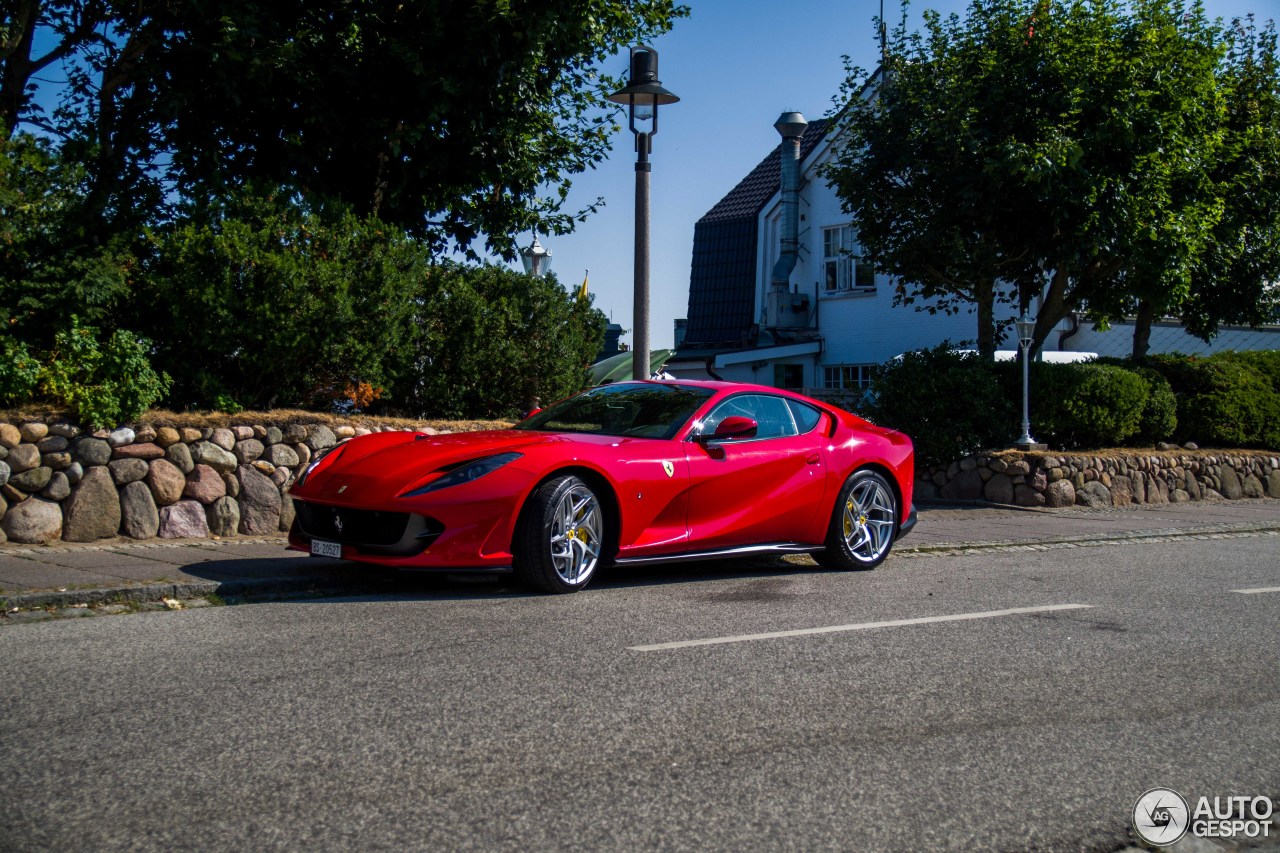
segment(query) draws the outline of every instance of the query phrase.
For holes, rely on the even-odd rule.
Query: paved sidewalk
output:
[[[316,558],[286,550],[284,536],[140,543],[125,538],[86,545],[63,543],[47,546],[0,545],[0,598],[5,610],[135,601],[284,594],[371,592],[394,588],[394,572],[339,561]],[[1280,500],[1259,499],[1106,509],[1029,510],[995,507],[963,506],[922,508],[916,529],[896,546],[893,558],[937,555],[979,549],[1074,547],[1186,536],[1280,535]]]

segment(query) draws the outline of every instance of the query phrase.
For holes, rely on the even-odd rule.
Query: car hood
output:
[[[471,460],[506,452],[525,452],[533,447],[555,443],[572,442],[577,436],[521,430],[490,430],[431,436],[419,433],[377,433],[352,439],[331,451],[337,457],[316,470],[303,485],[292,490],[299,498],[319,500],[386,499],[412,487],[443,469],[447,470]]]

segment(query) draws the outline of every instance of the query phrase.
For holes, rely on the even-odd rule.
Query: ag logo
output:
[[[674,476],[674,464],[669,461],[665,460],[661,463],[666,474],[669,478]]]
[[[1166,846],[1174,844],[1185,834],[1188,828],[1189,811],[1185,800],[1174,791],[1162,788],[1154,788],[1144,793],[1134,806],[1132,817],[1133,826],[1140,838],[1153,845]]]

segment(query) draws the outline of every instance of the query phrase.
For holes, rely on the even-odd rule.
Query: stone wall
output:
[[[1025,453],[1014,451],[979,454],[917,474],[915,493],[917,500],[937,499],[966,501],[979,500],[1030,507],[1109,506],[1268,497],[1280,498],[1280,456],[1252,451],[1210,451],[1177,449],[1126,453],[1111,451],[1096,455],[1077,453]]]
[[[122,536],[138,539],[276,534],[287,531],[293,520],[293,506],[284,494],[315,454],[352,437],[381,429],[362,426],[289,423],[279,426],[243,425],[218,428],[139,427],[86,433],[73,424],[34,422],[0,423],[0,542],[46,543],[58,540],[85,542]]]

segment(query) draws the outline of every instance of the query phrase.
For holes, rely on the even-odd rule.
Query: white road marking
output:
[[[1268,587],[1266,588],[1255,588],[1231,590],[1231,592],[1241,594],[1249,594],[1272,593],[1280,592],[1280,587]]]
[[[1013,615],[1089,608],[1093,605],[1075,604],[1017,608],[961,614],[852,624],[731,636],[662,643],[629,647],[629,650],[646,652],[702,646],[782,638],[884,628],[984,619]]]

